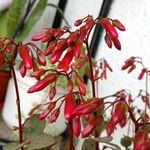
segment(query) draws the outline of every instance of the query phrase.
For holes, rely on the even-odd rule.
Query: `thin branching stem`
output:
[[[23,134],[22,121],[21,114],[20,99],[18,87],[16,75],[13,64],[11,67],[11,69],[12,73],[15,87],[16,97],[16,101],[18,114],[18,118],[19,128],[18,126],[19,132],[19,142],[20,144],[23,143]]]

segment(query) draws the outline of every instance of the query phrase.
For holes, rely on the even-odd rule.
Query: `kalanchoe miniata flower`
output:
[[[42,111],[38,116],[39,120],[44,120],[50,113],[55,107],[56,105],[56,101],[52,102],[50,102],[46,108],[45,107],[43,111],[42,109]]]
[[[73,90],[73,85],[74,87],[73,82],[71,79],[70,80],[69,78],[67,85],[69,92],[72,92]]]
[[[52,41],[52,43],[51,41],[45,51],[45,56],[50,55],[53,51],[56,45],[56,41]]]
[[[79,76],[77,75],[76,77],[78,89],[79,89],[80,94],[85,95],[86,93],[86,89],[83,79]]]
[[[110,37],[114,39],[118,38],[118,34],[116,30],[112,25],[109,19],[107,18],[102,18],[99,22],[101,26],[105,29],[106,29],[106,31],[110,36]]]
[[[56,122],[57,119],[60,113],[60,107],[57,108],[51,112],[51,113],[48,117],[48,121],[51,123]]]
[[[22,77],[24,77],[26,74],[26,68],[23,62],[21,62],[20,65],[20,72]]]
[[[112,48],[112,42],[111,38],[107,33],[105,36],[105,41],[108,47],[111,48]]]
[[[71,34],[67,37],[66,41],[68,45],[72,44],[77,38],[77,36],[78,36],[76,32],[74,32],[70,33]]]
[[[52,87],[49,92],[49,100],[51,100],[55,97],[56,93],[56,88],[54,87]]]
[[[119,50],[121,50],[121,45],[119,40],[117,39],[119,38],[112,38],[112,41],[115,47]]]
[[[37,50],[37,58],[39,62],[39,64],[43,65],[41,66],[46,66],[46,60],[43,52],[39,50]]]
[[[39,80],[41,76],[45,74],[47,71],[48,70],[41,69],[37,69],[33,71],[30,75],[30,77],[34,77],[38,80]]]
[[[72,119],[73,129],[73,133],[77,138],[79,136],[81,132],[81,127],[80,118],[81,117],[77,116]]]
[[[138,77],[139,80],[141,80],[145,74],[147,70],[146,68],[143,68],[141,72]]]
[[[108,122],[107,120],[106,127],[106,131],[108,136],[109,136],[114,132],[115,126],[113,122],[111,121],[113,120],[109,120]]]
[[[22,44],[18,46],[18,51],[20,55],[20,57],[21,57],[26,68],[27,69],[32,69],[33,65],[32,58],[29,53],[30,51],[28,46],[24,44],[25,45]]]
[[[94,116],[93,118],[89,120],[87,124],[84,128],[81,133],[82,138],[86,138],[87,137],[93,132],[97,125],[100,120],[100,117],[98,116]]]
[[[69,68],[71,62],[73,58],[74,53],[72,49],[70,49],[70,51],[69,49],[63,58],[59,63],[58,65],[58,69],[64,69],[62,70],[67,71]]]
[[[75,21],[74,25],[77,26],[81,25],[83,21],[83,19],[79,19]]]
[[[65,96],[65,101],[64,114],[66,120],[68,120],[72,119],[73,115],[73,111],[75,107],[75,98],[73,94],[71,93]]]
[[[121,101],[119,102],[114,106],[114,110],[112,116],[112,120],[113,124],[117,125],[116,124],[121,122],[123,122],[121,121],[125,119],[126,111],[127,113],[127,108],[126,104],[122,101]]]
[[[40,80],[31,87],[29,88],[28,93],[31,93],[40,91],[47,87],[47,86],[55,81],[57,77],[57,74],[55,73],[51,73],[47,75],[47,76]]]
[[[136,133],[134,141],[134,150],[149,150],[150,144],[150,139],[148,137],[148,132],[144,130],[140,130]]]
[[[50,41],[52,38],[54,30],[55,29],[52,28],[48,29],[44,29],[47,31],[39,33],[32,37],[32,41],[40,41],[44,43]]]
[[[93,98],[89,99],[86,99],[88,100],[83,102],[73,110],[73,116],[75,116],[87,114],[91,113],[95,111],[102,105],[103,105],[103,101],[99,98]]]
[[[114,19],[113,21],[112,19],[112,25],[117,28],[121,31],[125,31],[125,27],[123,25],[118,19]]]

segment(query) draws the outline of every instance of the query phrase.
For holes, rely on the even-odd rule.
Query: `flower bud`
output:
[[[52,112],[51,113],[48,117],[49,122],[51,123],[56,122],[57,119],[60,113],[60,108],[61,107],[57,108]]]
[[[64,114],[66,120],[68,120],[72,119],[73,109],[74,111],[75,105],[75,99],[73,94],[71,94],[73,93],[69,94],[66,96],[65,97],[65,101]]]
[[[123,25],[119,20],[116,19],[112,21],[112,25],[117,28],[121,31],[125,31],[125,27]]]
[[[146,72],[148,70],[145,68],[144,67],[138,77],[139,80],[141,80]]]
[[[49,74],[44,78],[40,80],[31,87],[29,88],[28,93],[31,93],[40,91],[47,87],[47,86],[56,80],[57,76],[57,74],[55,73],[51,73]]]
[[[111,38],[107,33],[105,36],[105,41],[108,47],[111,48],[112,48],[112,42]]]
[[[27,45],[19,45],[18,47],[18,51],[20,55],[20,57],[21,57],[26,68],[27,69],[31,69],[33,66],[32,59],[30,55],[29,54],[29,49]]]
[[[93,117],[91,120],[89,120],[87,124],[84,128],[81,134],[82,134],[82,138],[86,138],[87,137],[93,132],[97,125],[100,120],[100,117],[98,116]]]
[[[77,117],[74,117],[72,121],[73,127],[73,134],[77,137],[80,135],[81,129],[80,117],[79,116],[75,116]]]

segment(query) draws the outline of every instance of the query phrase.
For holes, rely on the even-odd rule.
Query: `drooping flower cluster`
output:
[[[98,127],[100,120],[104,117],[97,115],[93,115],[95,111],[104,111],[104,102],[99,98],[94,97],[89,99],[82,97],[86,95],[86,87],[84,83],[83,77],[78,74],[78,70],[85,67],[85,73],[92,81],[89,62],[91,59],[88,54],[88,52],[83,52],[82,47],[87,45],[88,39],[90,34],[93,27],[97,24],[103,27],[106,31],[106,35],[111,40],[108,42],[113,42],[116,48],[120,50],[121,48],[120,43],[118,39],[118,34],[116,28],[122,31],[126,30],[119,21],[105,18],[98,18],[94,20],[92,16],[88,16],[84,18],[77,20],[74,25],[78,28],[74,31],[72,31],[67,27],[56,29],[50,28],[32,37],[32,41],[39,41],[43,43],[48,43],[44,53],[45,56],[49,56],[49,63],[57,65],[57,70],[51,69],[37,69],[30,74],[31,77],[34,77],[39,80],[28,90],[28,93],[38,92],[38,91],[42,90],[51,84],[51,88],[49,92],[49,102],[45,104],[45,106],[39,115],[39,119],[43,120],[43,119],[47,118],[51,124],[56,121],[59,115],[61,106],[64,102],[64,116],[67,121],[72,121],[73,127],[73,131],[74,135],[79,136],[80,132],[83,138],[94,132]],[[108,63],[105,59],[101,59],[97,65],[93,60],[92,66],[94,77],[94,82],[100,78],[106,79],[106,69],[110,70],[112,73],[112,69]],[[57,81],[60,76],[64,76],[67,81],[67,94],[63,95],[61,98],[55,99],[55,95],[57,94]],[[85,125],[81,131],[81,118],[85,120]],[[56,102],[60,101],[62,102],[56,108]],[[30,111],[32,113],[37,109],[34,109]],[[106,44],[110,47],[110,46],[106,40]],[[99,133],[97,130],[97,136]]]
[[[63,69],[61,70],[67,71],[70,67],[72,65],[70,65],[73,59],[82,56],[82,47],[86,42],[90,32],[93,27],[97,24],[101,26],[106,30],[106,34],[107,38],[106,43],[110,48],[112,47],[109,43],[113,42],[116,48],[120,50],[121,48],[120,42],[119,42],[118,38],[118,34],[115,28],[116,28],[122,31],[126,31],[124,27],[118,20],[114,20],[106,18],[98,18],[94,20],[92,16],[87,16],[87,17],[77,20],[74,25],[78,27],[79,28],[74,31],[70,31],[67,27],[65,27],[61,29],[55,29],[51,28],[32,37],[32,40],[35,41],[48,42],[48,46],[45,51],[45,56],[51,55],[50,58],[50,63],[54,64],[58,62],[58,69]],[[108,40],[109,37],[109,42]]]
[[[124,62],[125,63],[122,67],[122,70],[128,69],[128,73],[130,73],[135,69],[136,69],[137,64],[141,64],[142,65],[142,69],[138,77],[139,81],[140,80],[144,77],[145,74],[149,74],[150,76],[150,70],[149,70],[146,68],[145,68],[143,63],[142,62],[141,58],[137,57],[131,57]]]

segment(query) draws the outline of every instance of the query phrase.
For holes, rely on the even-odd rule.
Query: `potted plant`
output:
[[[28,93],[33,93],[41,91],[50,86],[49,90],[48,99],[47,99],[30,110],[29,114],[30,116],[25,123],[22,123],[19,91],[13,64],[12,66],[12,70],[17,98],[18,118],[18,128],[19,142],[4,146],[6,150],[13,146],[14,149],[35,149],[40,146],[42,146],[38,149],[51,149],[60,139],[54,140],[56,139],[42,133],[43,127],[43,121],[46,120],[51,124],[56,121],[60,113],[60,110],[64,104],[64,118],[65,118],[69,133],[69,139],[64,148],[70,150],[76,149],[76,145],[74,143],[74,137],[85,140],[84,141],[81,149],[94,149],[98,150],[102,146],[104,147],[102,148],[121,149],[119,146],[111,142],[113,139],[113,133],[117,132],[118,128],[122,128],[128,125],[133,127],[133,134],[120,137],[121,143],[127,150],[131,146],[135,150],[148,150],[150,145],[150,140],[148,136],[149,130],[149,117],[147,113],[149,105],[148,82],[148,78],[150,70],[146,68],[139,57],[132,57],[126,60],[121,70],[129,69],[128,73],[132,72],[136,67],[138,63],[142,65],[142,70],[138,78],[140,81],[145,75],[146,79],[146,88],[140,92],[136,98],[132,97],[131,93],[124,89],[122,89],[113,94],[102,97],[97,96],[96,89],[96,82],[100,79],[107,79],[107,71],[112,72],[112,69],[107,61],[103,57],[97,61],[91,58],[89,43],[89,39],[91,32],[95,25],[99,25],[103,27],[106,32],[104,40],[110,49],[114,45],[119,50],[121,50],[121,45],[119,41],[117,30],[125,31],[125,28],[119,20],[107,18],[97,18],[95,19],[89,15],[87,17],[77,20],[74,24],[76,28],[72,31],[68,27],[58,28],[60,29],[49,28],[32,37],[32,41],[39,41],[43,43],[47,43],[47,46],[43,52],[36,44],[31,42],[16,44],[12,41],[16,48],[16,50],[19,54],[21,59],[20,70],[22,77],[25,77],[27,70],[31,71],[30,76],[38,80],[28,89]],[[58,89],[58,81],[60,77],[64,77],[66,84],[66,91],[59,97],[55,97]],[[134,100],[141,97],[145,105],[144,110],[138,109],[134,105]],[[91,94],[87,95],[87,87],[84,82],[84,76],[88,77],[90,84]],[[41,66],[45,66],[46,63],[55,64],[57,68],[41,68]],[[85,52],[82,51],[82,46],[86,47]],[[42,125],[38,127],[34,131],[36,125]],[[49,61],[45,62],[48,56]],[[108,117],[105,116],[109,113]],[[49,144],[47,146],[47,140]]]

